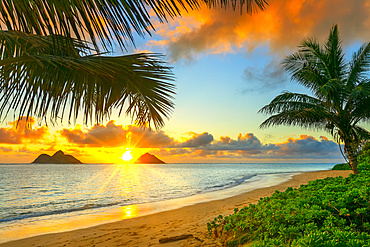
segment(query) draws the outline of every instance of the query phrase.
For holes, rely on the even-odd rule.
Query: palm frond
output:
[[[346,83],[349,90],[353,90],[356,87],[357,83],[365,79],[366,77],[366,72],[368,72],[370,68],[370,43],[365,43],[360,47],[358,51],[354,53],[352,59],[350,63],[350,72],[348,76],[347,83]]]
[[[230,1],[231,0],[205,0],[207,1],[203,1],[207,4],[208,7],[212,8],[220,6],[221,8],[225,8],[229,7],[230,4],[234,10],[236,9],[240,9],[241,14],[245,9],[248,14],[250,14],[259,10],[265,10],[265,9],[268,4],[268,0],[237,0],[239,1],[234,0]]]
[[[370,132],[357,125],[360,121],[365,122],[370,122],[370,80],[368,74],[370,63],[370,43],[366,43],[354,54],[351,64],[345,61],[337,24],[331,30],[328,39],[322,48],[314,38],[303,40],[297,52],[285,58],[283,62],[284,69],[291,74],[292,79],[311,90],[314,96],[287,93],[279,95],[267,105],[260,109],[260,112],[272,115],[261,124],[261,128],[280,125],[295,126],[325,130],[332,134],[339,145],[343,141],[353,172],[358,174],[356,158],[357,151],[364,140],[369,140]]]
[[[320,95],[327,107],[329,109],[333,112],[338,112],[342,111],[343,105],[347,101],[343,99],[348,98],[348,91],[347,91],[345,86],[339,78],[334,78],[326,81],[326,82],[323,86],[318,89],[316,95]]]
[[[210,7],[215,6],[225,6],[229,4],[236,5],[246,9],[249,13],[256,9],[264,9],[267,4],[267,0],[92,0],[88,1],[72,0],[35,0],[31,1],[27,0],[4,0],[0,2],[0,24],[9,30],[22,31],[22,32],[43,35],[62,35],[70,38],[74,37],[79,40],[90,40],[97,50],[100,43],[106,51],[116,40],[123,49],[127,46],[127,42],[134,43],[134,38],[132,32],[136,32],[138,35],[143,36],[150,33],[153,28],[151,21],[150,10],[151,8],[160,21],[167,21],[167,18],[172,18],[180,15],[182,10],[197,9],[200,5],[204,3]]]
[[[339,37],[338,25],[334,25],[330,31],[330,33],[326,43],[325,44],[325,50],[328,58],[326,59],[327,63],[328,72],[330,73],[330,78],[334,79],[335,78],[341,80],[345,74],[346,70],[345,71],[346,63],[345,65],[343,50],[341,45],[342,41]]]
[[[316,129],[319,128],[324,128],[322,127],[328,123],[326,119],[330,118],[330,112],[327,112],[325,107],[321,101],[309,95],[287,92],[285,92],[275,97],[270,103],[259,110],[260,113],[271,114],[269,115],[275,114],[263,122],[260,126],[260,128],[266,128],[271,126],[284,125],[290,125]]]
[[[331,79],[327,81],[324,85],[322,85],[319,89],[321,95],[332,95],[336,93],[336,94],[341,93],[342,90],[343,92],[343,87],[341,86],[340,79],[339,81],[336,77],[335,79]]]
[[[161,60],[162,56],[158,54],[137,54],[114,57],[98,54],[86,55],[89,46],[79,41],[60,36],[44,36],[5,31],[0,31],[0,48],[2,52],[0,75],[0,115],[6,115],[11,110],[17,111],[21,117],[33,115],[45,119],[48,115],[52,121],[63,119],[65,112],[68,112],[68,120],[76,120],[82,110],[85,123],[94,120],[98,122],[109,116],[113,108],[126,109],[126,113],[131,115],[141,124],[151,122],[158,128],[164,125],[164,117],[169,117],[174,107],[172,102],[175,86],[171,83],[173,75],[169,67]],[[74,46],[72,52],[70,45]]]
[[[370,140],[370,132],[363,128],[357,125],[352,127],[352,135],[353,135],[355,140],[357,140],[357,142],[360,142],[364,140]]]
[[[346,109],[347,111],[351,111],[351,115],[353,116],[353,123],[357,123],[361,121],[369,122],[370,120],[370,81],[369,79],[367,80],[362,82],[357,85],[354,89],[349,97],[348,104],[347,102]]]
[[[297,52],[285,58],[282,63],[284,70],[291,74],[291,79],[296,81],[300,84],[310,89],[314,94],[318,93],[319,88],[326,83],[327,75],[329,73],[329,69],[327,67],[327,58],[324,50],[320,46],[317,40],[313,38],[305,38],[301,43]]]
[[[314,108],[318,109],[322,105],[321,101],[313,97],[303,94],[293,93],[289,92],[285,92],[275,97],[270,103],[259,110],[259,113],[271,114],[278,113],[284,111],[290,111],[294,110]]]
[[[260,124],[259,128],[265,128],[282,125],[289,126],[297,126],[309,129],[324,129],[328,122],[326,117],[321,113],[323,112],[317,110],[313,108],[308,108],[304,109],[299,109],[287,111],[283,111],[277,114],[271,116]]]

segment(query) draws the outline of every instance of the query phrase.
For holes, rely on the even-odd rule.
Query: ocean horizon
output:
[[[336,164],[332,163],[194,163],[188,164],[179,163],[175,164],[72,164],[0,164],[0,242],[47,233],[71,230],[173,209],[198,203],[230,197],[255,189],[276,185],[288,180],[295,174],[303,172],[326,170],[330,169]]]

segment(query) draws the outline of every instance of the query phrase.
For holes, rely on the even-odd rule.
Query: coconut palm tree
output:
[[[370,132],[358,125],[370,121],[370,80],[368,76],[370,65],[370,43],[363,44],[359,50],[354,53],[351,62],[345,60],[337,25],[334,25],[326,42],[322,47],[315,38],[304,39],[299,47],[298,52],[286,57],[283,63],[284,70],[291,74],[291,79],[308,88],[313,94],[309,95],[289,92],[284,92],[276,97],[259,111],[267,114],[272,115],[261,124],[261,128],[280,125],[296,126],[327,131],[333,135],[339,145],[344,144],[344,149],[348,157],[350,165],[354,173],[358,174],[356,157],[362,142],[370,139]]]
[[[87,1],[75,0],[2,0],[0,4],[0,113],[0,117],[4,117],[12,113],[19,116],[35,116],[41,119],[55,121],[66,117],[70,120],[76,120],[82,111],[85,124],[89,120],[98,122],[110,116],[112,109],[124,110],[139,124],[153,123],[158,128],[164,125],[164,117],[168,118],[174,107],[172,100],[175,93],[174,78],[170,68],[162,60],[162,54],[144,53],[114,57],[106,55],[116,44],[123,50],[127,50],[127,45],[134,44],[134,32],[140,36],[150,35],[153,30],[151,11],[162,22],[181,14],[181,11],[200,8],[201,5],[240,8],[250,13],[258,9],[265,9],[266,0],[115,0],[91,0]]]

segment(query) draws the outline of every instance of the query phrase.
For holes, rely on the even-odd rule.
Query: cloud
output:
[[[153,131],[147,128],[141,128],[131,125],[125,127],[121,125],[116,125],[113,120],[104,125],[96,124],[89,129],[82,129],[81,126],[77,126],[73,129],[64,129],[59,131],[60,135],[66,138],[68,142],[84,146],[103,147],[131,146],[139,148],[148,148],[161,147],[169,145],[173,142],[173,139],[168,136],[162,131]]]
[[[20,147],[18,150],[18,153],[29,154],[33,154],[36,152],[29,149],[25,146],[22,146],[24,147]]]
[[[294,156],[294,157],[298,156],[302,157],[319,156],[324,156],[330,154],[339,154],[339,150],[338,145],[334,142],[329,140],[325,137],[320,137],[321,140],[318,140],[311,136],[304,135],[300,135],[300,138],[289,138],[286,142],[278,144],[269,145],[269,148],[271,148],[271,153],[269,154],[273,154],[276,156]]]
[[[114,121],[109,121],[106,126],[98,124],[96,124],[90,129],[86,131],[82,130],[81,126],[77,125],[74,129],[64,129],[60,131],[60,134],[65,137],[66,137],[69,142],[83,145],[100,146],[119,146],[124,145],[127,141],[126,132],[121,125],[115,125]]]
[[[152,153],[155,153],[156,155],[163,156],[172,156],[170,157],[178,156],[182,156],[190,154],[194,151],[189,149],[183,148],[162,148],[158,150],[154,150],[150,152]]]
[[[165,134],[164,132],[159,130],[155,131],[152,130],[147,128],[140,128],[136,126],[130,125],[128,126],[127,127],[127,132],[130,133],[131,137],[131,145],[142,148],[147,148],[162,147],[172,145],[173,142],[174,144],[174,139]]]
[[[0,128],[0,143],[15,144],[21,144],[27,142],[31,142],[43,141],[43,138],[49,133],[47,127],[45,126],[38,128],[37,127],[33,128],[34,123],[35,125],[35,119],[31,117],[27,123],[26,117],[20,117],[19,121],[10,122],[7,124],[12,126],[9,128]]]
[[[370,39],[370,0],[338,0],[334,2],[317,0],[296,0],[290,1],[276,0],[271,2],[265,11],[260,11],[251,15],[244,14],[240,15],[238,11],[232,11],[230,7],[226,10],[202,8],[201,10],[184,13],[183,17],[171,21],[167,24],[155,25],[158,34],[162,36],[162,40],[152,40],[148,45],[166,47],[173,61],[181,59],[192,59],[200,53],[214,54],[238,51],[242,48],[252,52],[257,46],[268,45],[271,51],[278,54],[286,54],[296,47],[304,37],[314,36],[320,39],[326,38],[332,25],[339,24],[342,39],[346,45],[359,40],[366,41]]]
[[[270,91],[271,90],[278,88],[283,84],[289,81],[289,77],[285,74],[283,70],[280,66],[276,61],[272,61],[263,68],[254,67],[250,66],[245,69],[243,77],[246,82],[248,82],[248,88],[243,91],[244,93],[253,91],[264,92],[268,87]],[[253,87],[250,86],[253,85]]]
[[[312,136],[302,135],[298,138],[288,138],[287,142],[262,144],[260,140],[252,133],[248,133],[244,135],[240,133],[236,139],[226,136],[220,137],[220,140],[215,140],[202,146],[198,145],[183,147],[186,142],[181,143],[174,147],[168,148],[162,148],[159,150],[155,151],[156,154],[169,157],[174,156],[187,159],[206,158],[237,160],[259,159],[268,160],[291,159],[300,160],[331,159],[341,159],[341,155],[336,143],[322,136],[317,140]],[[201,135],[197,135],[197,137],[209,134],[205,132]]]
[[[224,151],[238,151],[235,153],[244,157],[251,156],[259,156],[265,158],[269,157],[273,158],[282,157],[297,157],[316,156],[339,155],[338,145],[334,142],[329,140],[325,137],[320,137],[320,141],[311,136],[306,135],[302,135],[298,138],[289,138],[286,142],[273,144],[272,143],[266,144],[262,144],[258,138],[253,133],[249,133],[244,135],[239,134],[237,139],[233,140],[229,137],[221,137],[219,141],[212,143],[212,145],[206,147],[205,149]]]
[[[50,147],[46,148],[40,148],[40,151],[43,151],[54,152],[58,150],[56,147],[56,144],[52,144]]]
[[[221,137],[219,141],[214,142],[208,149],[217,150],[242,150],[247,151],[260,152],[262,145],[259,139],[252,133],[248,133],[244,135],[240,133],[237,138],[238,139],[234,140],[227,136]]]
[[[213,141],[213,136],[210,134],[206,132],[199,134],[192,132],[188,133],[192,135],[192,137],[185,141],[176,145],[179,147],[198,147],[205,146],[209,144]]]
[[[252,133],[240,134],[235,138],[228,136],[222,136],[216,140],[211,133],[205,132],[200,133],[190,132],[186,136],[176,140],[162,131],[154,131],[147,128],[142,128],[132,125],[125,126],[116,124],[113,120],[104,125],[97,124],[89,128],[84,128],[77,126],[72,129],[64,129],[58,132],[60,135],[66,138],[71,145],[70,150],[77,154],[79,149],[76,149],[74,143],[81,147],[102,147],[111,148],[124,146],[127,147],[152,149],[152,153],[159,155],[161,157],[185,159],[186,162],[195,161],[198,159],[219,159],[238,160],[242,162],[253,159],[266,160],[291,159],[299,160],[306,159],[314,160],[321,159],[340,159],[341,157],[337,144],[323,136],[317,139],[312,136],[302,135],[298,138],[288,138],[285,142],[277,143],[262,143],[259,138]],[[49,148],[54,150],[54,145]]]
[[[5,153],[9,153],[10,152],[14,150],[12,148],[0,147],[0,150]]]

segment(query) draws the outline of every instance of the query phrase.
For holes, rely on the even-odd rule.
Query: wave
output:
[[[32,211],[25,212],[15,213],[11,216],[9,216],[5,218],[0,219],[0,223],[8,222],[33,218],[39,217],[56,215],[74,212],[89,210],[94,209],[102,208],[119,205],[123,202],[115,202],[113,203],[99,204],[95,204],[89,203],[79,207],[66,209],[51,210],[38,212]]]
[[[30,166],[0,166],[0,173],[5,174],[0,182],[0,223],[6,224],[25,219],[35,221],[37,217],[47,218],[47,216],[68,217],[67,213],[76,212],[80,214],[90,213],[92,209],[105,208],[155,202],[198,195],[203,196],[208,193],[222,194],[229,189],[241,185],[240,188],[258,186],[265,184],[270,180],[276,181],[280,179],[268,175],[298,171],[305,171],[325,169],[328,165],[304,164],[197,164],[168,164],[164,166],[153,166],[149,168],[145,166],[136,166],[130,169],[113,174],[111,166],[101,165],[88,166],[84,165],[69,166],[62,169],[56,165],[50,166],[48,172],[49,176],[43,176],[45,172],[45,166],[32,166],[32,176],[28,177]],[[27,184],[20,183],[26,176]]]
[[[203,193],[215,191],[234,187],[246,182],[254,177],[255,177],[259,174],[249,174],[241,178],[235,179],[231,181],[225,183],[219,184],[214,185],[206,187],[205,188],[203,191],[199,191],[199,193]]]

